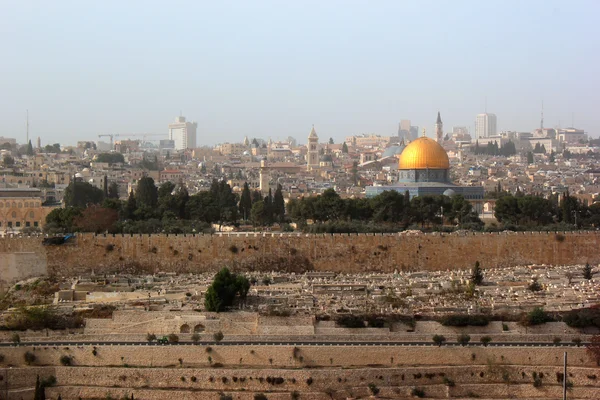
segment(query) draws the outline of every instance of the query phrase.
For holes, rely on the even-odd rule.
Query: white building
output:
[[[485,113],[476,115],[476,138],[486,138],[491,136],[495,136],[497,132],[497,119],[495,114]]]
[[[175,150],[182,150],[196,148],[197,122],[187,122],[184,116],[178,116],[174,123],[169,124],[169,140],[173,140],[175,145]]]

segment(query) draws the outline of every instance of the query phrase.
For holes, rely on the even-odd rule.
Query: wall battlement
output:
[[[369,272],[392,272],[396,270],[438,270],[471,268],[477,260],[485,269],[530,264],[555,264],[600,263],[600,232],[592,231],[564,232],[510,232],[480,233],[463,231],[454,233],[434,233],[426,234],[410,232],[387,234],[311,234],[262,232],[258,233],[231,233],[184,235],[132,235],[126,234],[110,235],[80,234],[70,243],[58,246],[42,246],[42,237],[0,238],[0,253],[33,252],[46,261],[49,274],[68,276],[87,273],[140,271],[203,272],[216,270],[224,266],[240,269],[293,271],[298,272],[310,270],[352,273]]]

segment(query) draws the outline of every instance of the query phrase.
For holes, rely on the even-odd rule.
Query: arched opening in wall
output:
[[[204,331],[205,329],[205,327],[201,324],[197,324],[196,326],[195,324],[194,331],[195,333],[199,333]]]
[[[185,324],[180,327],[180,333],[190,333],[191,329],[189,325],[187,324]]]

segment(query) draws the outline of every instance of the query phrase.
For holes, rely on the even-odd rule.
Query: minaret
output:
[[[308,138],[308,142],[307,165],[307,171],[311,170],[319,165],[318,160],[318,137],[315,130],[314,125],[313,125]]]
[[[437,120],[435,126],[437,141],[438,143],[442,143],[443,139],[443,124],[441,118],[440,113],[438,110]]]
[[[270,177],[269,171],[266,160],[262,159],[260,163],[259,178],[259,188],[260,192],[264,195],[268,193],[269,189],[269,185]]]

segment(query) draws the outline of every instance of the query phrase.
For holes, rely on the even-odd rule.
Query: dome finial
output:
[[[422,136],[425,137],[426,137],[426,130],[424,127],[422,130]]]

